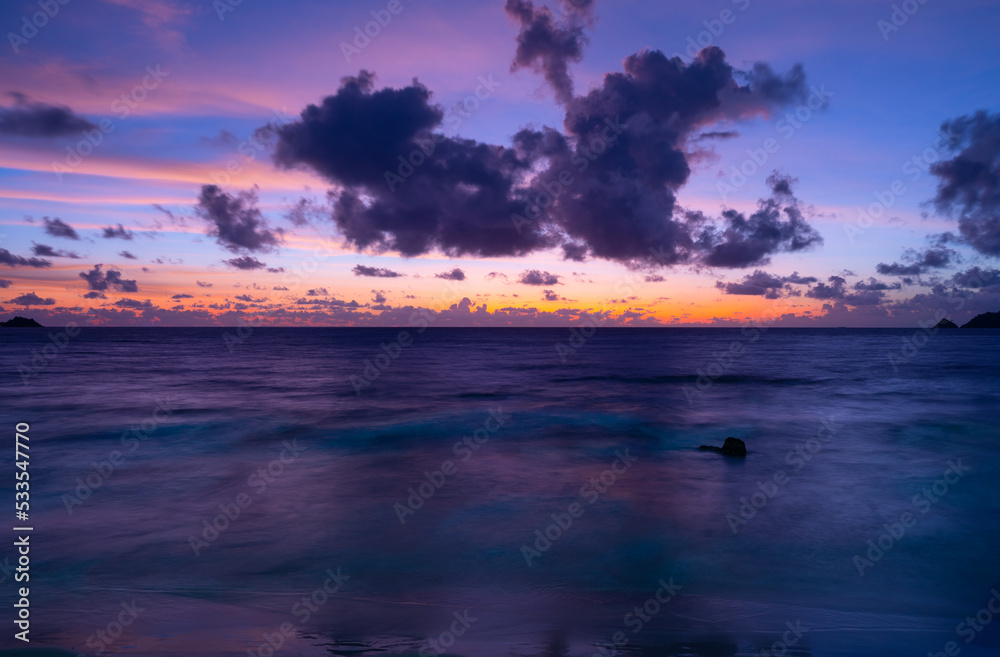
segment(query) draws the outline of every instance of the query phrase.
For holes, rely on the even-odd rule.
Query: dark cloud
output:
[[[85,130],[97,128],[94,124],[73,112],[69,107],[49,105],[44,103],[29,100],[25,95],[16,92],[8,94],[14,99],[14,105],[9,107],[0,107],[0,134],[25,137],[54,137],[75,135]]]
[[[176,294],[171,297],[171,298],[175,300],[184,299],[194,298],[193,295],[186,294],[182,293],[183,294]]]
[[[338,92],[303,110],[298,120],[278,128],[275,161],[281,167],[307,166],[337,187],[332,218],[348,244],[360,250],[393,250],[410,257],[437,250],[451,256],[514,257],[562,245],[566,258],[580,260],[590,255],[629,264],[670,265],[693,262],[733,268],[765,263],[773,253],[800,250],[820,243],[820,237],[806,222],[788,178],[773,177],[771,194],[749,218],[729,210],[719,220],[678,210],[675,193],[689,180],[688,142],[707,129],[765,115],[803,97],[806,90],[801,67],[781,77],[763,65],[744,72],[732,68],[719,48],[703,49],[690,64],[670,60],[660,51],[645,51],[626,58],[623,72],[607,74],[599,87],[566,103],[563,132],[547,128],[521,130],[507,147],[437,134],[443,115],[427,88],[416,82],[404,88],[375,90],[371,72],[343,79]],[[416,167],[406,161],[415,152]],[[519,12],[528,5],[513,3]]]
[[[486,280],[492,280],[496,278],[499,278],[507,282],[508,278],[506,274],[499,272],[491,272],[483,278]]]
[[[47,245],[41,244],[33,243],[32,251],[33,255],[45,257],[58,257],[74,259],[80,259],[79,255],[73,252],[55,249]]]
[[[951,279],[951,283],[958,287],[972,288],[989,287],[1000,285],[1000,270],[992,269],[986,269],[975,266],[964,271],[956,273]]]
[[[80,239],[78,233],[70,226],[58,218],[43,217],[44,229],[46,233],[52,236],[76,240]]]
[[[244,270],[251,270],[262,269],[266,267],[266,263],[260,261],[250,256],[243,256],[222,261],[226,264],[237,269]]]
[[[127,259],[137,259],[137,256],[126,250],[122,250],[124,251],[119,252],[119,255]]]
[[[329,292],[324,288],[319,288],[317,289],[311,289],[306,292],[306,296],[310,297],[323,296],[328,296]]]
[[[0,248],[0,265],[12,267],[24,266],[36,268],[46,268],[51,266],[51,262],[46,260],[32,257],[26,258],[12,254],[6,249]]]
[[[288,288],[284,286],[275,286],[271,288],[274,291],[288,291]]]
[[[721,225],[710,224],[696,230],[698,247],[705,252],[702,261],[707,265],[716,267],[739,268],[755,265],[768,264],[773,253],[801,251],[822,243],[822,236],[806,222],[798,201],[791,192],[792,180],[787,177],[774,174],[767,179],[772,191],[772,198],[759,200],[757,211],[748,216],[734,210],[724,210]],[[704,217],[699,213],[688,213],[696,227],[704,224]]]
[[[804,277],[799,276],[797,270],[792,275],[785,277],[784,280],[789,283],[796,284],[811,284],[817,282],[818,279],[810,276]]]
[[[666,280],[662,275],[654,274],[644,276],[645,282],[662,282]]]
[[[123,298],[115,302],[114,306],[121,308],[145,310],[151,310],[155,307],[149,299],[141,302],[133,299]]]
[[[764,296],[774,290],[780,290],[785,285],[785,279],[767,273],[761,270],[756,270],[751,274],[745,276],[743,280],[739,282],[724,283],[720,281],[716,281],[716,287],[726,294],[731,295]]]
[[[46,306],[55,305],[56,301],[52,298],[41,298],[33,292],[29,293],[26,293],[12,299],[9,299],[8,302],[16,305],[29,306]]]
[[[555,291],[551,290],[543,290],[544,300],[549,301],[558,301],[560,297]]]
[[[103,264],[97,264],[90,272],[79,272],[80,278],[86,280],[90,289],[97,291],[104,291],[110,289],[125,293],[133,293],[138,291],[138,287],[135,280],[127,279],[122,279],[120,271],[110,269],[105,271],[102,270]]]
[[[846,280],[842,277],[833,275],[828,278],[829,285],[821,282],[806,292],[806,296],[821,300],[837,301],[854,306],[869,306],[881,304],[884,300],[884,291],[875,289],[855,288],[862,291],[854,293],[848,293],[846,286]]]
[[[939,211],[958,218],[959,230],[963,238],[979,252],[990,256],[1000,256],[1000,115],[980,111],[971,116],[963,116],[945,123],[942,127],[943,134],[952,136],[952,150],[958,152],[952,159],[935,163],[930,171],[940,179],[934,202]]]
[[[271,229],[257,206],[257,195],[252,191],[240,191],[235,196],[222,191],[217,185],[203,185],[195,212],[212,226],[208,234],[216,238],[218,244],[235,253],[246,252],[270,252],[282,241],[282,229]]]
[[[559,276],[546,271],[534,270],[526,270],[519,275],[518,282],[523,284],[537,286],[549,286],[559,284]]]
[[[843,299],[847,293],[846,288],[846,281],[843,277],[837,276],[830,276],[828,280],[830,284],[820,283],[806,292],[806,296],[820,300]]]
[[[132,232],[125,229],[121,223],[116,226],[108,227],[103,228],[103,238],[108,239],[116,239],[132,240],[134,236]]]
[[[281,273],[285,271],[285,267],[268,267],[266,272],[273,273]]]
[[[448,272],[439,273],[434,277],[448,280],[459,281],[465,280],[466,277],[464,272],[460,268],[456,268]]]
[[[206,288],[210,288],[214,285],[211,283],[196,280],[195,282],[198,287]]]
[[[352,270],[355,276],[389,278],[393,278],[403,276],[403,274],[384,268],[378,268],[361,265],[360,264],[355,266]]]
[[[5,289],[9,287],[14,282],[8,279],[0,279],[0,289]]]
[[[521,28],[517,38],[517,47],[511,67],[512,72],[527,66],[541,73],[552,87],[559,102],[565,104],[573,98],[573,82],[568,71],[568,63],[581,61],[587,40],[582,29],[591,21],[592,0],[580,1],[568,6],[569,10],[561,24],[557,22],[551,10],[543,6],[535,7],[531,0],[507,0],[505,10],[508,15],[519,23]]]
[[[100,292],[95,291],[91,291],[83,295],[84,298],[89,299],[106,299],[106,295]]]
[[[853,289],[861,291],[878,291],[897,290],[901,289],[902,285],[900,282],[891,283],[886,283],[878,280],[872,277],[867,282],[863,281],[858,281],[853,285]]]
[[[948,267],[955,263],[958,259],[957,253],[953,250],[943,246],[933,246],[921,252],[910,249],[903,253],[903,263],[893,263],[889,264],[879,263],[876,268],[877,273],[884,275],[909,276],[921,274],[931,269]]]

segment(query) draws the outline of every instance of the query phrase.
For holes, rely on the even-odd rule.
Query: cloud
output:
[[[546,271],[534,270],[526,270],[519,275],[518,282],[526,285],[541,286],[549,286],[559,284],[559,276]]]
[[[880,263],[875,267],[878,273],[884,275],[907,276],[920,274],[935,268],[945,268],[951,266],[958,259],[956,251],[943,246],[936,246],[925,249],[922,253],[911,249],[905,251],[902,258],[905,263],[894,263],[888,264]]]
[[[415,81],[407,87],[376,89],[371,71],[342,79],[337,92],[304,109],[298,119],[277,128],[274,162],[282,168],[304,167],[321,175],[334,187],[332,219],[348,245],[360,250],[394,251],[409,257],[437,251],[452,257],[521,256],[559,246],[570,260],[591,256],[624,263],[667,266],[686,263],[739,267],[764,264],[775,253],[801,250],[821,243],[791,191],[791,179],[773,176],[771,194],[749,218],[729,209],[718,220],[679,209],[676,196],[690,176],[688,143],[707,129],[766,116],[806,96],[805,76],[798,65],[782,77],[763,64],[741,72],[726,62],[724,51],[709,46],[689,64],[669,59],[660,51],[645,51],[626,57],[622,72],[610,73],[590,92],[566,102],[562,130],[529,128],[519,131],[507,146],[437,134],[445,115],[425,86]],[[406,162],[411,153],[423,163],[415,167]],[[516,11],[527,10],[528,4],[514,2]]]
[[[252,270],[261,269],[266,267],[266,263],[260,261],[250,256],[243,256],[222,261],[226,264],[237,269],[244,270]]]
[[[846,280],[839,276],[830,276],[827,280],[832,284],[830,285],[821,282],[806,292],[806,296],[813,298],[822,300],[835,299],[843,299],[846,294]]]
[[[355,276],[389,278],[391,278],[403,276],[403,274],[384,268],[378,268],[361,265],[360,264],[355,266],[352,270]]]
[[[127,259],[137,259],[137,256],[126,250],[122,250],[124,251],[119,252],[119,255]]]
[[[116,239],[132,240],[134,235],[132,232],[125,229],[121,223],[116,226],[108,227],[103,228],[103,238],[108,239]]]
[[[954,274],[950,282],[957,287],[971,288],[990,287],[1000,285],[1000,270],[992,269],[983,269],[978,266],[974,266],[964,271]]]
[[[33,292],[29,293],[26,293],[12,299],[8,300],[8,302],[16,305],[29,306],[46,306],[55,305],[56,301],[52,298],[41,298]]]
[[[867,282],[863,281],[858,281],[853,285],[853,289],[861,291],[878,291],[897,290],[901,289],[902,285],[900,282],[890,283],[883,282],[871,277]]]
[[[95,291],[91,291],[83,295],[84,298],[89,299],[106,299],[106,295],[100,292]]]
[[[12,267],[25,266],[36,268],[45,268],[50,267],[52,263],[49,261],[37,258],[26,258],[12,254],[6,249],[0,248],[0,265],[4,265]]]
[[[951,159],[931,165],[931,172],[940,179],[934,202],[940,212],[957,217],[960,234],[975,249],[984,255],[1000,256],[1000,115],[980,111],[970,116],[962,116],[943,124],[941,133],[952,136],[951,150],[959,152]]]
[[[716,281],[716,287],[729,295],[764,296],[774,290],[781,290],[785,283],[785,279],[767,273],[761,270],[756,270],[751,274],[745,276],[743,280],[739,282],[724,283],[720,281]]]
[[[697,230],[697,244],[705,253],[702,262],[707,265],[716,267],[735,268],[767,264],[774,253],[800,251],[823,243],[820,234],[806,222],[798,202],[791,191],[792,179],[773,173],[767,180],[773,192],[771,198],[759,200],[757,211],[748,216],[734,210],[727,210],[722,213],[722,227],[711,224]],[[692,223],[698,226],[704,224],[704,217],[699,213],[689,213]]]
[[[126,293],[133,293],[138,291],[138,287],[135,280],[127,279],[123,279],[119,271],[110,269],[106,271],[102,271],[102,264],[97,264],[90,272],[79,272],[80,278],[86,280],[90,289],[97,291],[103,291],[111,289]]]
[[[134,299],[124,298],[116,301],[113,305],[120,308],[136,309],[145,310],[155,308],[149,299],[140,302],[140,301]]]
[[[310,297],[323,296],[328,296],[329,292],[324,288],[319,288],[317,289],[311,289],[306,292],[306,296]]]
[[[789,283],[796,284],[811,284],[817,282],[818,279],[810,276],[804,277],[799,276],[796,270],[792,275],[785,277],[784,280]]]
[[[271,288],[274,291],[288,291],[288,288],[284,286],[275,286]]]
[[[8,135],[26,137],[55,137],[76,135],[85,130],[97,128],[94,124],[73,112],[69,107],[51,105],[29,100],[25,95],[12,91],[9,95],[14,99],[14,105],[10,107],[0,107],[0,135]]]
[[[196,208],[196,213],[211,225],[208,235],[216,237],[218,244],[235,253],[246,252],[270,252],[282,241],[282,229],[271,229],[257,206],[257,195],[252,191],[240,191],[234,196],[224,192],[217,185],[203,185]]]
[[[499,272],[491,272],[484,277],[485,280],[492,280],[496,278],[499,278],[507,282],[508,278],[506,274]]]
[[[460,281],[465,280],[466,276],[464,272],[459,268],[455,268],[449,272],[445,272],[434,275],[437,278],[456,281]]]
[[[555,291],[551,290],[543,290],[544,300],[549,301],[558,301],[560,297]]]
[[[884,300],[884,290],[858,288],[856,284],[855,289],[863,290],[856,293],[849,293],[846,288],[846,280],[842,277],[834,275],[828,278],[829,285],[821,282],[806,292],[807,297],[823,300],[839,301],[849,305],[858,306],[869,306],[881,304]]]
[[[4,279],[0,278],[0,289],[5,289],[9,287],[13,284],[13,281],[12,281],[8,279]]]
[[[58,257],[74,259],[78,259],[81,257],[74,252],[72,252],[61,250],[57,250],[49,246],[42,244],[33,243],[32,251],[33,255],[47,257]]]
[[[520,24],[521,28],[517,38],[517,47],[510,71],[530,67],[542,74],[555,92],[557,100],[563,105],[573,98],[573,82],[568,71],[568,63],[582,60],[583,49],[587,42],[582,30],[591,20],[592,0],[579,0],[573,4],[565,3],[564,7],[569,9],[562,25],[558,25],[551,10],[543,6],[537,7],[529,0],[507,0],[505,7],[506,14]]]
[[[43,217],[44,229],[46,233],[52,236],[76,240],[80,239],[78,233],[70,226],[58,218],[51,219],[48,217]]]
[[[177,300],[182,299],[187,299],[194,298],[193,295],[182,293],[180,294],[176,294],[171,297],[171,299]]]
[[[198,281],[196,280],[195,282],[198,287],[207,288],[209,288],[213,286],[213,284],[208,282]]]
[[[373,302],[377,304],[383,304],[387,301],[387,297],[380,291],[372,290],[374,295]]]
[[[644,276],[645,282],[662,282],[666,280],[662,275],[654,274]]]

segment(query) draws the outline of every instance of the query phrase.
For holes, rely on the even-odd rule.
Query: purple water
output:
[[[985,608],[1000,585],[1000,427],[1000,332],[969,330],[942,331],[902,357],[913,330],[878,330],[600,329],[586,340],[560,329],[260,329],[234,342],[235,329],[84,329],[43,368],[21,377],[50,330],[0,329],[2,421],[12,442],[16,423],[30,423],[32,495],[31,644],[91,655],[393,655],[757,655],[914,655],[937,654],[952,640],[963,655],[1000,655],[1000,633],[993,624],[959,625]],[[2,647],[19,648],[13,636],[16,555],[10,542],[4,551]],[[695,449],[702,444],[720,445],[728,435],[747,442],[746,460]],[[397,349],[389,344],[404,330],[413,342]],[[4,493],[13,500],[13,460]]]

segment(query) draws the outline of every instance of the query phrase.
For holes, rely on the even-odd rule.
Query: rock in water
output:
[[[42,328],[42,325],[32,319],[26,318],[19,316],[15,316],[14,318],[0,323],[0,327],[11,328]]]
[[[959,328],[957,324],[946,318],[938,322],[933,328],[939,329],[944,328]]]
[[[722,447],[703,445],[698,448],[701,450],[708,450],[717,452],[727,456],[742,457],[746,457],[746,447],[743,440],[727,436]]]

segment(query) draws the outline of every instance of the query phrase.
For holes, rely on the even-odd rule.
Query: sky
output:
[[[16,0],[0,8],[0,316],[28,315],[47,325],[237,325],[404,326],[423,321],[462,326],[673,326],[733,325],[918,327],[946,316],[961,324],[980,312],[1000,311],[1000,2],[923,0],[814,3],[779,0],[646,1],[414,0],[247,2],[232,0]]]

